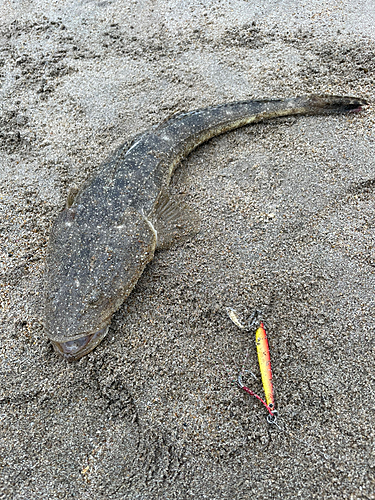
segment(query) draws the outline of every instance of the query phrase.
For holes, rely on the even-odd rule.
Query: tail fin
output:
[[[353,97],[347,97],[324,95],[312,95],[303,98],[305,107],[313,114],[337,113],[350,112],[360,112],[363,106],[369,104],[364,99]]]

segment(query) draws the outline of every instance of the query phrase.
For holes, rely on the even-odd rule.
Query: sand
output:
[[[375,220],[374,88],[375,82],[375,5],[373,1],[245,2],[76,0],[13,2],[4,0],[0,6],[0,191],[1,410],[0,499],[109,499],[371,499],[375,499],[374,356]],[[43,331],[43,271],[48,236],[55,217],[64,206],[70,184],[80,185],[120,144],[176,112],[234,100],[300,95],[314,92],[362,96],[371,103],[362,113],[343,116],[288,118],[248,127],[212,140],[192,153],[177,171],[170,190],[201,218],[200,233],[183,244],[156,254],[130,296],[113,318],[109,335],[93,352],[72,365],[57,357]],[[253,334],[240,331],[229,319],[224,308],[233,306],[243,317],[260,308],[268,326],[279,427],[266,423],[266,408],[232,383],[245,363],[247,385],[262,395]]]

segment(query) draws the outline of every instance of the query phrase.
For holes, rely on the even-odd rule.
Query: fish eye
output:
[[[99,289],[94,288],[91,293],[88,299],[88,303],[92,305],[97,303],[100,299],[102,295],[101,294]]]

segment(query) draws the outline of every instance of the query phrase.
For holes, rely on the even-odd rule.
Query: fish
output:
[[[222,104],[175,115],[135,137],[132,143],[121,146],[106,160],[80,189],[74,189],[69,193],[66,205],[52,224],[47,250],[44,284],[44,329],[56,352],[68,361],[75,361],[93,350],[107,335],[112,317],[129,295],[158,248],[166,248],[178,240],[180,228],[185,228],[189,218],[179,204],[169,195],[168,188],[172,176],[180,161],[201,144],[215,136],[238,128],[273,118],[294,115],[319,115],[360,111],[368,103],[362,98],[324,95],[312,95],[280,99],[249,100]]]

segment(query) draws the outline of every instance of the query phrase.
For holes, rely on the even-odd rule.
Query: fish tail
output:
[[[368,104],[365,99],[347,96],[315,95],[305,97],[301,97],[301,104],[306,110],[308,114],[327,114],[349,112],[360,112],[363,106]]]

